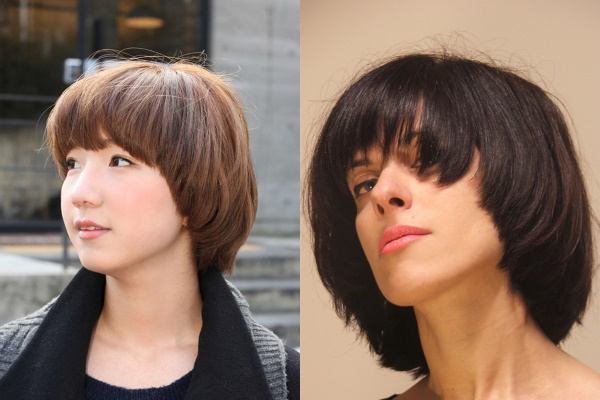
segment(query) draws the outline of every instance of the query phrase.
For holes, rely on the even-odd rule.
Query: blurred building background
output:
[[[257,220],[250,239],[240,253],[234,279],[247,296],[258,317],[295,346],[299,345],[299,48],[299,0],[101,0],[0,0],[0,324],[35,309],[60,292],[73,271],[59,266],[63,261],[72,267],[78,266],[76,257],[69,248],[64,254],[60,205],[60,180],[44,146],[45,121],[54,101],[102,49],[124,50],[131,55],[159,53],[168,56],[205,53],[210,69],[230,76],[245,108],[250,130],[253,159],[258,182],[259,204]]]

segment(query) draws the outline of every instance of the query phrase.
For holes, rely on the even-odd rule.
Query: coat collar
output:
[[[2,398],[35,400],[40,399],[85,400],[85,375],[87,355],[93,329],[103,307],[105,283],[105,275],[82,269],[76,275],[52,307],[27,346],[0,381],[0,394]],[[203,299],[203,326],[199,339],[199,352],[195,363],[191,382],[185,400],[206,399],[268,399],[272,398],[258,354],[247,325],[236,301],[220,272],[214,266],[199,274],[201,291]]]

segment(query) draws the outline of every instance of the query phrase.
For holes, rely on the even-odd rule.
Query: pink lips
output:
[[[102,226],[90,220],[83,219],[75,221],[75,226],[78,230],[78,237],[83,240],[92,240],[97,238],[107,233],[110,229]]]
[[[381,255],[386,254],[401,248],[431,233],[429,230],[416,227],[404,225],[399,225],[388,229],[382,234],[379,244],[379,252]]]

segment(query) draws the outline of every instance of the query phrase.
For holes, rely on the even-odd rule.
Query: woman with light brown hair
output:
[[[200,66],[184,61],[167,64],[139,61],[122,61],[107,69],[85,76],[66,90],[57,102],[47,122],[47,140],[62,179],[61,208],[67,231],[83,267],[60,296],[34,314],[0,328],[0,399],[299,399],[299,353],[285,346],[274,334],[255,322],[242,295],[221,276],[233,270],[235,256],[249,233],[254,220],[257,199],[255,179],[250,159],[248,133],[243,113],[230,88],[221,78]]]
[[[566,122],[552,96],[533,83],[501,65],[444,52],[406,54],[387,61],[358,77],[346,88],[328,114],[314,149],[307,181],[307,207],[313,235],[313,248],[320,278],[331,295],[338,315],[364,337],[384,368],[409,372],[420,380],[408,391],[388,399],[600,399],[600,375],[557,347],[580,322],[590,299],[594,261],[592,233],[593,219],[579,163]]]

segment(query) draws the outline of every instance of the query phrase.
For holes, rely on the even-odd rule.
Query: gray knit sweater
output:
[[[273,333],[256,322],[251,315],[248,304],[241,294],[231,283],[227,283],[247,324],[261,361],[269,387],[274,399],[283,400],[287,399],[286,380],[286,353],[282,341]],[[56,298],[41,309],[27,316],[4,325],[0,327],[0,379],[8,369],[31,340],[43,320],[55,303]]]
[[[57,299],[53,299],[52,301],[39,310],[27,316],[4,325],[0,327],[0,379],[22,351],[28,344],[44,318]]]

